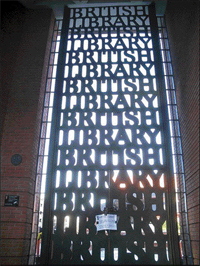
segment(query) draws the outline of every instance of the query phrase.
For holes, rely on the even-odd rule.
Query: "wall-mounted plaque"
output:
[[[22,160],[22,156],[19,154],[14,154],[11,158],[11,163],[15,166],[19,165],[20,163],[21,165]]]
[[[17,207],[19,204],[19,196],[13,195],[6,195],[5,198],[5,202],[4,206],[10,206]]]

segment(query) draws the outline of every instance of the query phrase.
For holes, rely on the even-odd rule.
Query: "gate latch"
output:
[[[117,208],[115,207],[109,207],[111,208],[105,207],[103,211],[103,212],[106,216],[109,212],[109,214],[112,213],[116,212],[117,210]]]

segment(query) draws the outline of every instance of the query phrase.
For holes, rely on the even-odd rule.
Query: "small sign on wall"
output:
[[[104,215],[106,214],[102,214],[100,215],[96,215],[96,223],[97,231],[104,230],[117,230],[117,215],[115,214],[110,214]]]
[[[18,207],[19,203],[19,196],[13,195],[6,195],[5,198],[5,202],[4,206],[9,206]]]

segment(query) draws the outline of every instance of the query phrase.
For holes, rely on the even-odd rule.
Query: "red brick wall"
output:
[[[199,219],[199,160],[199,1],[175,1],[170,0],[167,5],[166,14],[166,19],[169,37],[170,47],[174,72],[175,83],[177,91],[177,98],[181,131],[182,135],[183,155],[185,168],[186,186],[190,232],[194,263],[199,265],[199,226],[200,228]]]
[[[4,111],[4,123],[2,129],[1,158],[1,258],[2,264],[23,264],[27,265],[29,254],[32,223],[36,171],[38,147],[45,86],[49,54],[50,50],[54,19],[51,9],[41,9],[31,10],[23,10],[23,12],[14,12],[10,18],[4,24],[6,28],[3,32],[3,50],[2,52],[4,60],[2,67],[3,78],[2,89],[4,91],[9,89],[9,94],[6,92],[8,102]],[[4,207],[5,195],[15,195],[19,196],[19,207]],[[12,165],[11,158],[15,154],[20,154],[22,157],[22,163],[17,166]],[[16,21],[20,25],[20,29],[16,33],[17,26]]]

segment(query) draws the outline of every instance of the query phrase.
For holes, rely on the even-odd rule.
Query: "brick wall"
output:
[[[39,9],[19,11],[19,6],[16,6],[14,12],[10,15],[8,9],[6,12],[3,35],[3,48],[2,52],[3,56],[2,72],[3,74],[2,89],[7,100],[6,106],[2,115],[4,123],[2,129],[1,158],[1,258],[2,264],[7,264],[11,265],[18,264],[28,264],[32,224],[36,169],[39,137],[45,86],[49,54],[50,50],[54,19],[52,10],[48,9]],[[15,195],[19,196],[19,207],[4,207],[5,195]],[[22,163],[17,166],[12,165],[11,158],[15,154],[20,154],[22,157]]]
[[[199,1],[175,1],[170,0],[167,5],[166,14],[166,19],[169,37],[170,47],[174,72],[175,83],[177,91],[177,98],[179,115],[181,131],[182,135],[183,155],[185,167],[186,186],[190,233],[194,264],[199,264],[199,226],[199,174]]]

